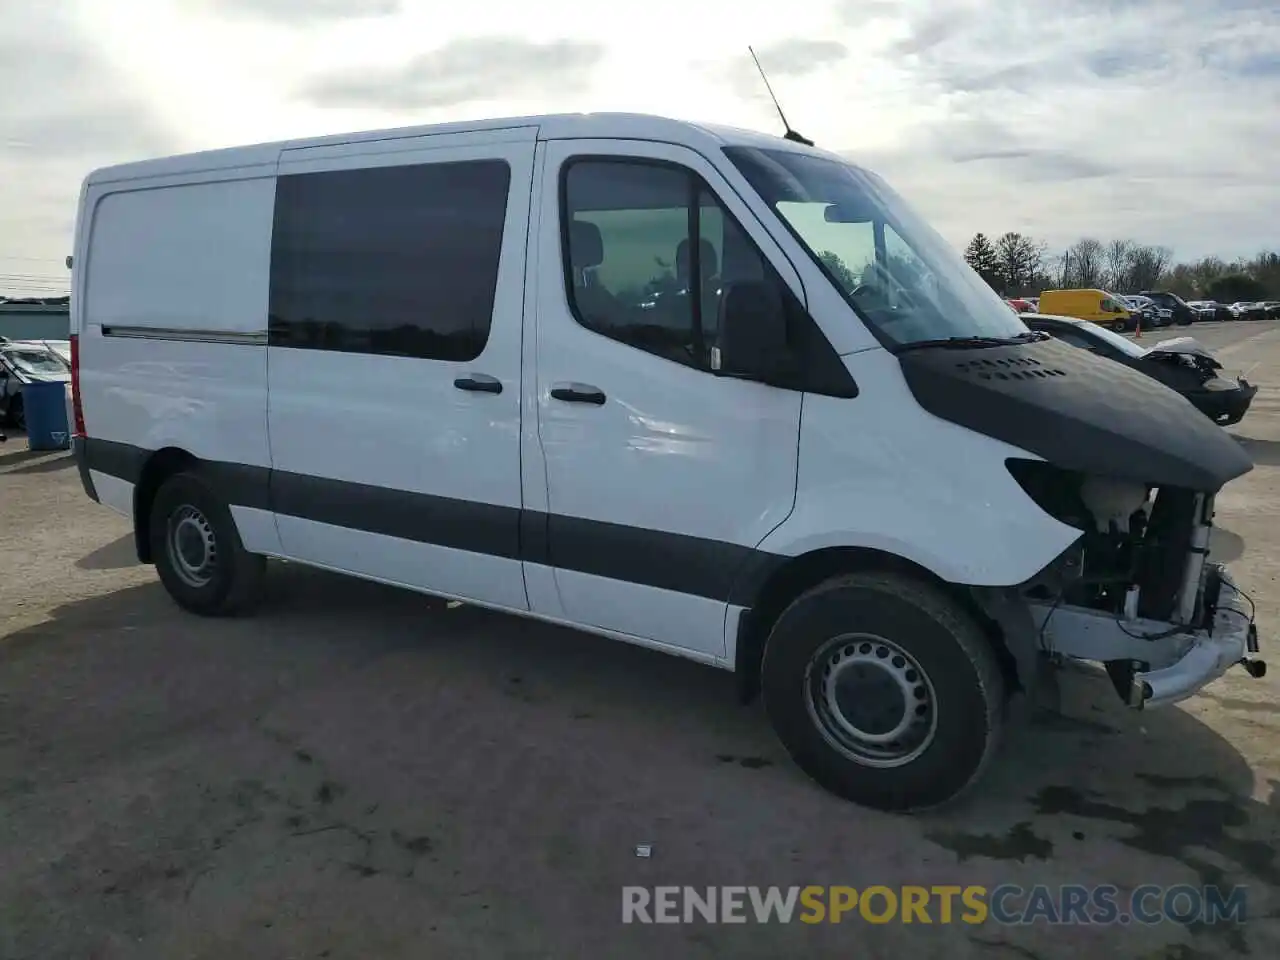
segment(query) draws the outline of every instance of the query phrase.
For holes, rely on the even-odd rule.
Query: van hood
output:
[[[1065,469],[1158,486],[1175,486],[1211,494],[1253,468],[1252,460],[1241,445],[1176,392],[1136,370],[1051,338],[1041,341],[973,349],[920,349],[897,356],[908,388],[922,408],[940,418],[1023,449]]]

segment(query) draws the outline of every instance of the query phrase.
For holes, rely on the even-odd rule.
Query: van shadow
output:
[[[1256,466],[1275,466],[1280,465],[1280,440],[1257,439],[1232,433],[1232,437],[1243,446],[1253,460]]]
[[[40,451],[31,451],[28,447],[25,433],[0,424],[0,433],[4,433],[7,437],[6,441],[0,444],[0,467],[24,462],[42,455]]]
[[[51,456],[52,451],[35,451],[17,466],[3,471],[5,475],[27,475],[57,472],[71,467],[74,462],[72,457],[67,453]]]
[[[134,535],[129,533],[97,549],[76,561],[76,567],[85,570],[113,570],[139,565]]]
[[[179,613],[156,582],[60,607],[47,620],[0,643],[0,696],[11,699],[15,718],[38,713],[51,723],[77,725],[119,749],[140,750],[157,738],[190,737],[213,723],[250,723],[268,713],[329,754],[329,763],[378,764],[377,777],[363,788],[388,809],[425,789],[412,771],[449,769],[451,782],[432,788],[484,796],[510,755],[532,749],[589,793],[581,803],[626,806],[637,777],[646,778],[646,817],[706,815],[690,828],[707,837],[774,838],[803,861],[828,863],[833,843],[852,859],[862,843],[919,846],[924,861],[937,863],[939,847],[962,864],[985,859],[1008,878],[1025,879],[1054,861],[1077,883],[1115,883],[1115,854],[1100,855],[1097,846],[1167,861],[1157,878],[1175,883],[1189,872],[1206,883],[1254,883],[1280,890],[1275,840],[1280,834],[1280,809],[1252,798],[1257,784],[1248,762],[1222,735],[1179,706],[1140,714],[1125,710],[1106,681],[1063,675],[1063,710],[1014,726],[983,781],[960,803],[911,819],[854,808],[811,785],[776,742],[760,707],[737,707],[732,675],[669,656],[573,631],[289,564],[271,564],[266,599],[253,617],[219,621]],[[4,749],[9,769],[25,769],[24,759],[75,768],[78,738],[33,726]],[[455,738],[432,734],[440,716],[423,706],[442,699],[465,705],[465,726]],[[1224,925],[1190,932],[1232,949],[1247,948],[1240,928]],[[57,670],[58,710],[29,711],[24,701],[46,697],[40,674]],[[163,701],[148,701],[139,677],[170,686]],[[480,743],[485,764],[470,767],[453,756]],[[116,540],[94,563],[118,562],[123,546]],[[466,803],[439,815],[471,824]],[[68,656],[102,667],[67,671]],[[67,697],[87,706],[76,713],[60,709]],[[757,856],[731,845],[723,858]],[[185,763],[202,763],[199,749]]]

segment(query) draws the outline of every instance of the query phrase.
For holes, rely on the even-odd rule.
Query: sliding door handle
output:
[[[589,384],[575,383],[554,385],[551,391],[551,398],[567,402],[587,403],[594,405],[603,405],[606,401],[606,395],[598,388]]]
[[[468,376],[455,379],[454,386],[459,389],[467,391],[500,394],[503,389],[501,382],[490,375],[479,373],[473,373]]]

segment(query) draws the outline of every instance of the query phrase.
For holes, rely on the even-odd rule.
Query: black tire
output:
[[[25,430],[25,417],[23,400],[21,394],[17,394],[11,399],[8,411],[8,418],[10,425],[19,430]]]
[[[150,539],[151,555],[162,583],[178,605],[191,612],[206,616],[227,616],[247,610],[260,596],[265,569],[265,557],[245,551],[229,510],[195,470],[176,474],[165,481],[155,495],[150,514]],[[181,557],[182,551],[175,543],[175,528],[182,528],[182,537],[207,563],[197,566],[189,555],[185,566]]]
[[[937,806],[955,799],[979,779],[997,749],[1003,724],[1005,701],[1003,676],[988,637],[970,614],[937,587],[896,574],[862,573],[833,578],[801,595],[778,618],[765,645],[761,682],[766,709],[777,735],[800,768],[825,789],[854,803],[885,811],[914,811]],[[843,747],[832,730],[840,725],[829,705],[834,696],[819,695],[819,685],[833,691],[838,685],[825,679],[846,673],[890,677],[890,698],[902,705],[889,707],[881,729],[866,731],[870,736],[889,736],[883,726],[916,716],[903,741],[914,739],[928,726],[929,736],[916,753],[889,757],[892,767],[849,733]],[[875,701],[865,686],[858,707],[869,710]],[[899,649],[886,654],[884,641]],[[855,633],[883,640],[848,637]]]

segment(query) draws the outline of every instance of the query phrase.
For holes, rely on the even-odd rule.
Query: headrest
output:
[[[576,219],[571,221],[569,234],[570,260],[574,269],[584,269],[600,265],[603,260],[603,245],[599,229],[594,223]]]
[[[701,271],[704,278],[718,275],[718,257],[714,246],[709,240],[702,238],[699,242],[699,254]],[[676,253],[677,271],[679,276],[687,276],[690,271],[690,242],[687,237],[679,243]]]

